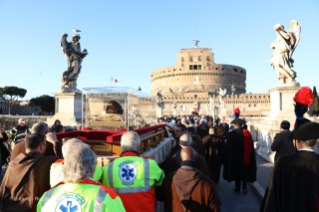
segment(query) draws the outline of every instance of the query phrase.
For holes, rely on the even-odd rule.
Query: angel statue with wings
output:
[[[218,91],[219,95],[219,99],[220,107],[225,107],[225,103],[224,98],[227,92],[227,91],[226,87],[225,89],[219,88],[219,93]]]
[[[289,31],[285,31],[283,25],[279,24],[275,25],[274,28],[278,36],[275,42],[270,44],[270,47],[274,49],[270,62],[271,66],[278,72],[278,79],[281,80],[281,84],[291,83],[296,85],[299,84],[295,82],[296,74],[291,68],[293,66],[294,60],[292,59],[292,55],[298,44],[300,39],[301,30],[301,26],[299,22],[294,20],[290,22],[291,27],[290,27]]]
[[[82,66],[81,65],[83,58],[88,54],[86,49],[84,49],[82,53],[81,51],[81,47],[79,42],[80,38],[80,35],[76,34],[75,33],[72,37],[72,42],[69,43],[67,40],[68,34],[64,33],[66,34],[63,34],[60,40],[64,56],[65,55],[67,63],[67,70],[63,72],[62,80],[63,84],[59,89],[60,92],[64,93],[73,92],[77,93],[81,93],[81,91],[77,89],[76,90],[77,84],[77,79],[81,70]]]

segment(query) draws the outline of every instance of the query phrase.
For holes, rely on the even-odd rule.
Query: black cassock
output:
[[[227,140],[225,150],[224,166],[223,173],[223,178],[229,182],[237,180],[248,182],[252,182],[256,181],[256,173],[257,169],[256,162],[255,153],[253,145],[253,142],[249,143],[251,151],[249,155],[245,156],[249,158],[250,165],[244,165],[244,149],[245,145],[244,136],[243,129],[237,128],[227,134]],[[250,138],[245,138],[246,140]],[[251,136],[250,134],[249,132],[249,136]]]
[[[225,142],[222,137],[215,135],[206,135],[202,140],[203,144],[205,148],[205,153],[204,158],[207,163],[207,164],[211,171],[214,183],[218,183],[219,181],[221,165],[223,164],[225,148]]]
[[[280,157],[276,163],[269,180],[268,186],[265,193],[260,210],[260,212],[316,212],[318,204],[319,180],[319,156],[313,152],[305,151],[299,151],[293,155]]]

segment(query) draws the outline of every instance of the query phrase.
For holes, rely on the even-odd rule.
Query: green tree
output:
[[[9,111],[9,114],[11,114],[11,110],[14,105],[18,102],[18,98],[23,98],[26,94],[27,92],[28,91],[22,88],[19,88],[15,86],[6,86],[3,88],[0,87],[0,98],[3,99],[3,100]]]
[[[41,107],[41,110],[44,112],[51,113],[49,112],[54,112],[55,108],[55,98],[51,96],[47,95],[42,95],[42,96],[34,98],[31,99],[30,102],[31,105],[37,107]]]

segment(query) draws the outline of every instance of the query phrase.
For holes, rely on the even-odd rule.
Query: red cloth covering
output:
[[[250,164],[250,155],[252,151],[252,137],[249,131],[245,129],[243,129],[244,141],[244,165],[245,165],[249,166]]]
[[[81,141],[82,140],[100,140],[105,141],[109,143],[116,142],[120,141],[122,136],[122,135],[128,130],[123,128],[121,131],[109,130],[86,130],[74,131],[57,133],[57,138],[60,139],[67,137],[75,137],[80,136]],[[134,131],[140,135],[141,134],[156,130],[160,128],[163,128],[167,125],[163,124],[159,124],[161,125],[156,125],[140,129],[134,130]]]

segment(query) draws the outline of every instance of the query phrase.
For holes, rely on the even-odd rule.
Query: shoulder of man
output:
[[[141,155],[141,157],[150,159],[155,161],[156,160],[152,158],[144,155]]]

